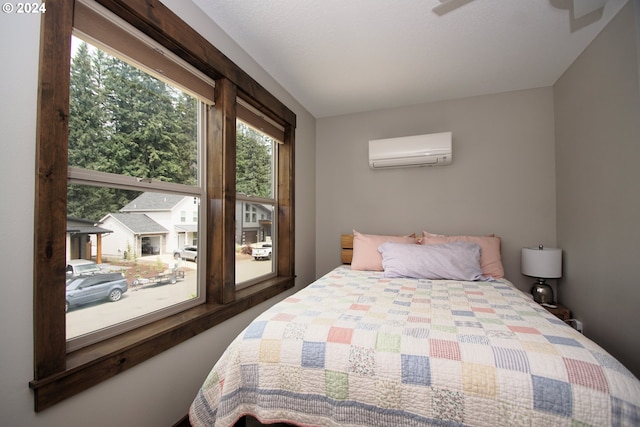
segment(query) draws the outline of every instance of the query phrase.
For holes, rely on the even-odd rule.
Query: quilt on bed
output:
[[[262,314],[237,337],[210,372],[190,409],[190,419],[193,426],[230,426],[243,415],[250,414],[264,422],[283,421],[298,425],[345,426],[507,426],[514,425],[575,426],[640,426],[640,382],[612,356],[536,304],[507,281],[479,282],[382,278],[382,273],[352,270],[343,265]]]

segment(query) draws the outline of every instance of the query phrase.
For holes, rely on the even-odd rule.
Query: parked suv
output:
[[[174,250],[173,254],[175,259],[182,259],[197,262],[197,246],[193,245],[191,246],[186,246],[182,249],[178,249]]]
[[[75,259],[67,262],[66,269],[66,273],[67,277],[73,276],[84,275],[91,275],[102,271],[100,267],[93,261],[81,259]]]
[[[272,256],[272,243],[268,242],[264,242],[260,243],[257,243],[253,245],[252,251],[252,255],[255,260],[270,260]]]
[[[84,276],[78,276],[73,278],[67,279],[66,286],[66,310],[71,306],[80,305],[102,300],[108,300],[114,302],[120,300],[122,296],[128,289],[128,283],[122,273],[106,273]]]

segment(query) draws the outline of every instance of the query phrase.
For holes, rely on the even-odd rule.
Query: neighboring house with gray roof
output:
[[[270,206],[257,203],[253,203],[242,201],[236,201],[236,244],[243,245],[249,245],[258,242],[271,241],[272,237],[272,223],[273,219],[272,211]]]
[[[194,197],[161,193],[145,192],[120,209],[119,213],[110,213],[100,221],[113,232],[103,238],[102,244],[104,255],[122,257],[130,251],[137,256],[172,253],[174,249],[197,244],[199,202]],[[269,206],[255,203],[237,201],[236,206],[236,243],[242,245],[271,240],[272,230],[272,212]]]
[[[192,197],[180,195],[176,195],[163,193],[145,192],[120,209],[120,212],[164,212],[173,210],[178,205],[186,199],[194,200]]]
[[[103,250],[105,254],[123,257],[126,252],[132,251],[137,256],[172,253],[174,249],[195,243],[197,239],[198,209],[197,200],[190,196],[175,195],[162,193],[145,192],[122,208],[120,212],[107,214],[101,221],[104,225],[114,232],[103,239]]]

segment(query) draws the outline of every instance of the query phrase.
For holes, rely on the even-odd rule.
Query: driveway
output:
[[[128,291],[122,295],[121,301],[113,302],[105,301],[71,308],[66,315],[67,331],[67,339],[72,338],[104,328],[121,322],[130,320],[179,303],[187,301],[197,296],[197,267],[195,262],[178,260],[179,268],[185,271],[185,277],[174,284],[166,283],[149,283],[138,286],[130,285]],[[236,262],[236,284],[269,273],[272,265],[272,261],[256,261],[251,257],[239,257]],[[102,264],[103,271],[121,271],[123,267]],[[159,256],[155,255],[150,257],[140,258],[138,262],[156,263]],[[161,261],[171,266],[175,261],[171,255],[160,256]]]

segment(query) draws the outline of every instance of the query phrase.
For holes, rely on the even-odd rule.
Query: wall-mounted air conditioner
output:
[[[369,141],[369,166],[374,169],[408,167],[435,166],[449,165],[452,161],[452,132],[444,132],[440,133],[374,140]]]

